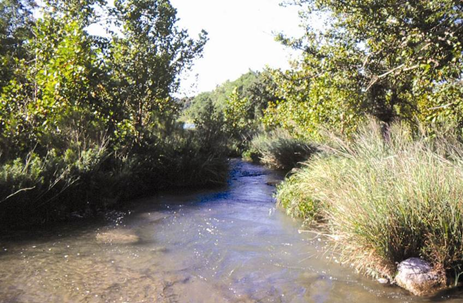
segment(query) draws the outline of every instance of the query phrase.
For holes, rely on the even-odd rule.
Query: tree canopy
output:
[[[0,51],[1,62],[0,101],[0,140],[3,158],[18,155],[34,148],[47,150],[54,148],[61,149],[70,142],[78,141],[84,138],[95,141],[105,135],[113,143],[122,142],[128,146],[142,143],[144,132],[156,127],[162,127],[160,121],[173,114],[177,106],[169,96],[178,88],[179,74],[190,67],[194,59],[200,56],[207,37],[204,31],[196,40],[189,37],[187,31],[178,27],[175,8],[166,0],[122,0],[114,2],[114,7],[109,7],[104,0],[73,1],[49,0],[41,4],[41,15],[36,21],[32,16],[32,9],[38,6],[34,1],[7,0],[0,4],[0,27],[2,43]],[[109,33],[108,37],[91,36],[87,31],[88,26],[97,22]]]
[[[427,123],[450,122],[462,125],[462,92],[461,87],[463,27],[463,4],[458,0],[428,1],[391,0],[369,1],[347,0],[303,0],[294,2],[301,7],[301,14],[306,33],[303,37],[291,38],[280,35],[279,39],[285,44],[303,50],[303,57],[294,70],[277,75],[280,89],[280,103],[275,103],[268,116],[268,121],[286,125],[290,128],[300,128],[300,133],[309,132],[314,133],[320,124],[348,131],[354,128],[366,113],[388,123],[395,119],[410,120],[418,119]],[[316,30],[311,25],[311,19],[316,13],[328,21],[323,30]]]

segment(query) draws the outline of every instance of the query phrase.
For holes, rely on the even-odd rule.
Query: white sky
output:
[[[228,80],[234,80],[250,70],[261,70],[266,66],[274,68],[289,68],[290,53],[295,53],[274,41],[274,33],[283,32],[295,37],[300,35],[299,21],[296,7],[279,7],[280,0],[171,0],[171,4],[177,9],[180,27],[188,29],[190,36],[196,38],[201,29],[207,30],[209,39],[204,49],[203,58],[196,60],[193,69],[187,74],[183,75],[183,81],[179,94],[191,96],[200,92],[213,90],[216,86]]]

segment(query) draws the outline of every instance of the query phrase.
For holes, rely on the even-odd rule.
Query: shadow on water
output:
[[[40,230],[10,234],[0,239],[0,301],[7,302],[321,302],[461,302],[461,292],[449,292],[433,298],[414,298],[399,288],[382,285],[356,274],[349,267],[340,265],[335,252],[329,250],[325,239],[316,234],[298,231],[301,222],[292,219],[276,208],[273,197],[274,187],[269,185],[282,178],[281,174],[248,163],[233,161],[228,186],[219,190],[168,192],[131,204],[125,212],[109,212],[103,220],[82,221]]]

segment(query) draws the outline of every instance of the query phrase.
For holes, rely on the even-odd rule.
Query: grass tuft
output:
[[[286,131],[280,129],[269,133],[263,133],[255,137],[251,142],[251,147],[244,155],[246,159],[261,163],[271,168],[290,171],[290,170],[298,165],[298,163],[307,160],[312,154],[316,152],[316,148],[301,139],[294,138]]]
[[[359,269],[374,275],[392,277],[396,270],[396,262],[400,262],[410,257],[420,257],[432,263],[436,270],[450,271],[463,261],[463,147],[453,135],[437,135],[432,138],[424,134],[415,135],[407,126],[394,123],[386,133],[378,122],[372,121],[365,126],[350,140],[335,136],[331,137],[329,146],[324,147],[325,152],[316,156],[278,188],[277,197],[280,205],[286,208],[291,215],[306,218],[308,222],[323,221],[331,234],[335,235],[346,261],[353,264]]]

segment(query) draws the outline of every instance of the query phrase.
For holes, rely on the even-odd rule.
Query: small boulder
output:
[[[435,271],[429,263],[419,258],[410,258],[403,261],[397,267],[398,272],[395,278],[396,283],[415,295],[422,295],[431,294],[438,290],[439,286],[441,286],[441,277],[438,272]]]
[[[386,278],[378,278],[377,281],[381,284],[388,284],[389,282],[390,281]]]

